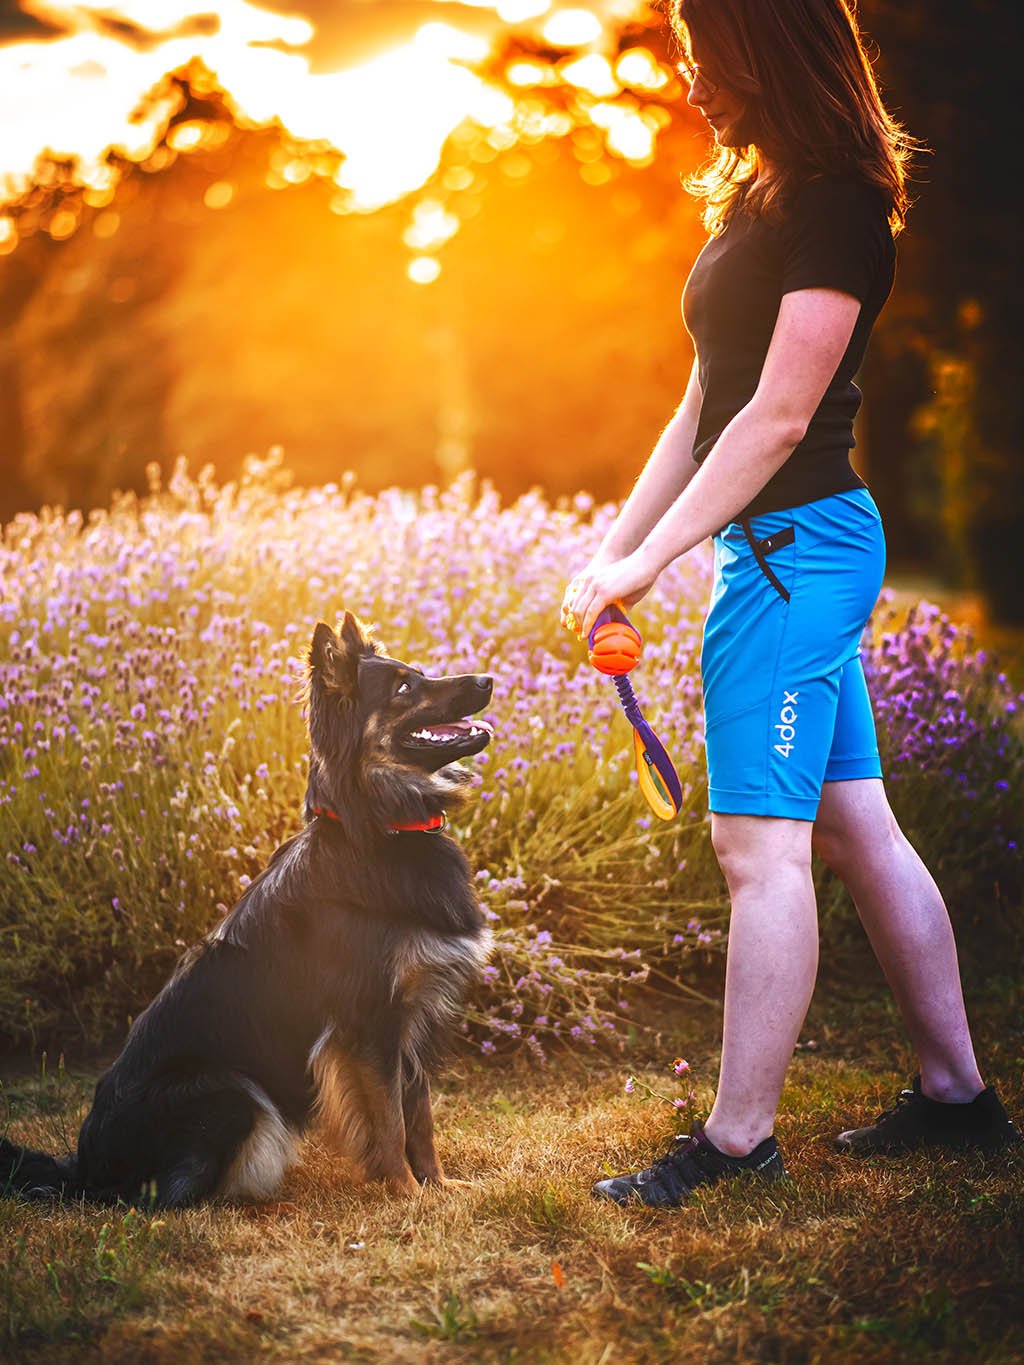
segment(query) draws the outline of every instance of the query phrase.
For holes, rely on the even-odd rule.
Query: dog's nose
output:
[[[484,695],[485,699],[489,699],[491,695],[493,686],[493,680],[490,676],[484,675],[474,676],[474,684]]]

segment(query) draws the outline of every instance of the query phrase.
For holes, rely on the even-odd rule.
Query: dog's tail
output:
[[[75,1154],[59,1158],[19,1146],[0,1137],[0,1197],[18,1195],[24,1198],[47,1200],[81,1196],[85,1191],[78,1178],[78,1162]]]

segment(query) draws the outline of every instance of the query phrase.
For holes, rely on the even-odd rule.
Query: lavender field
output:
[[[647,646],[634,680],[642,703],[676,761],[685,792],[682,816],[668,826],[650,818],[636,790],[628,731],[609,684],[588,666],[580,646],[557,625],[564,580],[586,561],[615,510],[582,496],[556,506],[533,494],[507,506],[468,479],[449,489],[363,495],[345,486],[293,490],[272,457],[223,488],[180,467],[167,486],[91,514],[20,515],[3,530],[0,558],[0,1033],[9,1044],[112,1041],[151,995],[182,948],[210,928],[299,821],[305,781],[305,734],[297,696],[312,625],[348,609],[374,625],[387,650],[432,672],[491,672],[494,744],[475,759],[480,791],[455,828],[475,866],[498,948],[466,1029],[484,1055],[518,1044],[542,1059],[557,1037],[592,1046],[625,1032],[640,985],[655,980],[700,992],[702,972],[724,945],[725,900],[707,833],[699,678],[700,633],[712,566],[704,547],[671,567],[634,614]],[[955,924],[983,923],[989,951],[1020,907],[1024,774],[1020,695],[969,637],[926,604],[899,621],[883,598],[863,650],[892,804],[948,896]],[[819,881],[824,920],[853,913],[823,872]]]

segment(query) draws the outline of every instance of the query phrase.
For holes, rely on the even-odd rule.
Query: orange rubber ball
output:
[[[593,645],[588,654],[590,664],[605,675],[620,676],[632,670],[639,661],[641,650],[641,636],[632,626],[612,620],[598,627],[594,634]]]

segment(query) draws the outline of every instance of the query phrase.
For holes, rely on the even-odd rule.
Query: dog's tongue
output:
[[[423,727],[413,733],[414,738],[446,743],[482,732],[492,736],[494,728],[486,721],[473,718],[467,718],[433,726]]]

